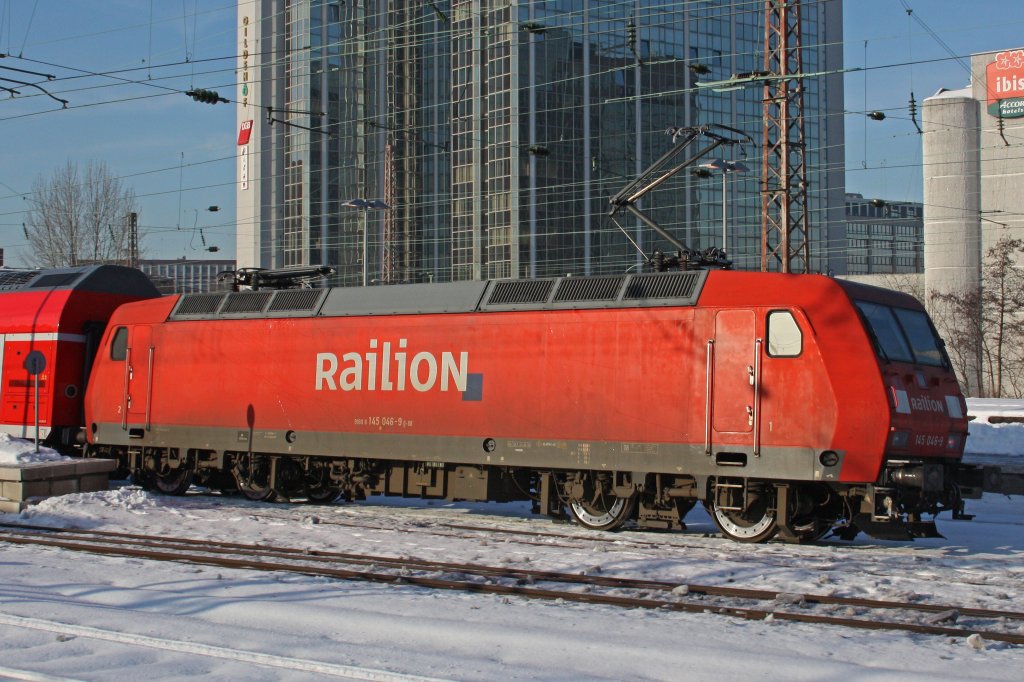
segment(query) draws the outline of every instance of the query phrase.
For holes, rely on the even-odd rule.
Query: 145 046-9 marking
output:
[[[943,446],[946,440],[945,436],[932,434],[918,434],[914,436],[915,446],[936,447]]]
[[[359,426],[385,427],[410,428],[413,426],[413,420],[402,417],[388,416],[377,416],[357,417],[354,420],[354,425]]]

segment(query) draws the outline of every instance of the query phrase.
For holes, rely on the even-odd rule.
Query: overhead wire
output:
[[[565,110],[567,111],[570,110],[569,106],[566,106]],[[133,98],[125,98],[124,101],[128,101],[129,100]],[[547,83],[545,84],[538,84],[541,85],[548,85]],[[556,109],[555,111],[557,111]]]
[[[921,26],[935,41],[940,46],[950,55],[954,57],[959,65],[965,69],[970,75],[972,67],[948,45],[909,5],[906,0],[899,0],[907,13],[909,18]]]
[[[26,28],[21,48],[19,52],[19,56],[24,53],[24,49],[28,39],[38,6],[40,0],[34,0],[33,7]]]

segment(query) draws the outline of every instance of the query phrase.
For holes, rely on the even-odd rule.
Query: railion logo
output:
[[[994,61],[986,66],[986,79],[988,112],[995,117],[1014,118],[1024,116],[1024,49],[1001,52],[996,55]]]
[[[421,351],[411,355],[407,350],[408,339],[398,339],[397,349],[388,341],[379,344],[377,339],[369,339],[369,349],[366,353],[346,352],[339,358],[337,354],[329,352],[316,353],[315,370],[315,391],[405,391],[409,387],[418,392],[426,392],[436,388],[445,392],[451,390],[464,393],[464,399],[480,399],[476,397],[466,397],[469,380],[476,376],[478,385],[480,376],[468,374],[469,353],[464,351],[457,354],[446,351],[437,355],[428,351]]]
[[[942,402],[925,396],[912,396],[909,400],[912,408],[917,411],[938,412],[936,413],[945,414],[945,408]]]

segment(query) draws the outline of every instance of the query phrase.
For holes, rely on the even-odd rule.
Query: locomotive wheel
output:
[[[192,470],[184,467],[181,467],[176,470],[172,470],[166,474],[154,474],[149,477],[152,482],[152,488],[163,494],[177,496],[184,495],[192,484],[194,476]]]
[[[276,494],[269,482],[269,463],[264,457],[251,456],[238,459],[232,471],[239,492],[249,500],[258,501],[274,501]]]
[[[829,535],[840,521],[839,517],[825,513],[820,516],[805,516],[795,519],[787,529],[780,529],[780,536],[789,542],[804,543],[815,543]],[[843,534],[837,531],[842,538]]]
[[[308,502],[316,504],[330,504],[336,501],[341,495],[341,488],[327,486],[308,489],[305,493]]]
[[[800,525],[795,525],[791,530],[796,537],[796,541],[800,543],[813,543],[822,539],[830,533],[836,521],[828,519],[813,518]]]
[[[245,483],[239,480],[238,485],[238,490],[246,498],[253,501],[272,501],[276,498],[276,494],[274,490],[268,486],[262,486],[254,482]]]
[[[728,510],[718,508],[714,501],[709,500],[706,506],[713,521],[725,537],[737,542],[754,543],[766,542],[776,535],[778,529],[774,510],[769,507],[768,495],[761,495],[744,511]]]
[[[613,530],[619,527],[632,516],[636,500],[636,495],[632,495],[626,499],[597,491],[590,501],[578,500],[570,502],[569,507],[571,514],[578,524],[593,530]]]
[[[827,487],[807,485],[796,488],[790,497],[789,522],[788,527],[780,529],[780,536],[788,542],[805,543],[814,543],[828,535],[843,516],[844,509],[838,498],[832,494]]]

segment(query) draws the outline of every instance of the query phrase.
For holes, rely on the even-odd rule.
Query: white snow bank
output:
[[[965,454],[998,455],[1010,455],[1024,458],[1024,400],[1004,399],[990,399],[969,398],[967,402],[969,415],[972,419],[969,425],[969,433],[965,450]],[[1009,423],[1000,421],[1007,419],[1021,419],[1020,423]]]
[[[1018,419],[1024,422],[1024,400],[1018,399],[976,398],[967,398],[968,415],[972,418],[972,423],[990,423],[990,417],[997,417],[1013,419]]]
[[[65,460],[71,458],[62,456],[54,450],[41,446],[36,453],[34,442],[13,437],[5,433],[0,433],[0,464],[23,464]]]
[[[969,435],[966,442],[965,454],[1005,455],[1010,456],[1024,457],[1024,424],[990,424],[982,422],[972,421],[969,425]]]
[[[143,513],[160,505],[160,500],[141,488],[134,486],[126,486],[117,489],[90,493],[77,493],[48,498],[41,501],[33,508],[36,513],[49,513],[58,514],[86,503],[103,507],[137,513]]]

